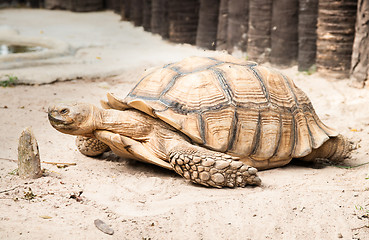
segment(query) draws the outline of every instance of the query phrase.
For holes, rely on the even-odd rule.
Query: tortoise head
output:
[[[91,104],[81,103],[77,103],[75,104],[63,104],[54,106],[50,106],[48,110],[48,115],[49,121],[54,128],[63,133],[74,135],[87,135],[92,133],[95,128],[95,120],[98,108]]]

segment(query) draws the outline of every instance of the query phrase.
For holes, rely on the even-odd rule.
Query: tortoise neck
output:
[[[151,117],[136,110],[118,110],[108,109],[106,110],[102,110],[95,114],[96,118],[95,125],[97,129],[102,130],[106,130],[137,140],[141,140],[146,138],[152,131],[155,120],[151,118]]]

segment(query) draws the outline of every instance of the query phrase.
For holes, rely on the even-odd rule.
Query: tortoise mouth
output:
[[[56,128],[61,129],[59,128],[68,129],[72,127],[68,126],[74,123],[73,119],[68,119],[64,118],[58,114],[55,114],[55,112],[51,111],[48,112],[48,117],[50,124]]]

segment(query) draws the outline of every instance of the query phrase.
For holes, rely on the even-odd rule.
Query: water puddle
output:
[[[16,45],[11,45],[1,44],[0,42],[0,56],[2,55],[6,55],[20,53],[36,52],[40,52],[46,50],[48,49],[43,47],[38,46],[34,46]]]

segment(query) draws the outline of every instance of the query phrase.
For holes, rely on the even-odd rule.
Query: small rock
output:
[[[109,227],[106,223],[99,219],[96,219],[95,221],[94,219],[94,223],[97,228],[101,231],[107,234],[112,235],[113,235],[114,231],[113,229]]]
[[[29,127],[22,131],[19,139],[18,152],[18,173],[21,178],[38,178],[42,176],[42,173],[40,161],[40,156],[37,141],[30,127]]]
[[[343,238],[343,235],[340,233],[338,233],[338,238]]]

